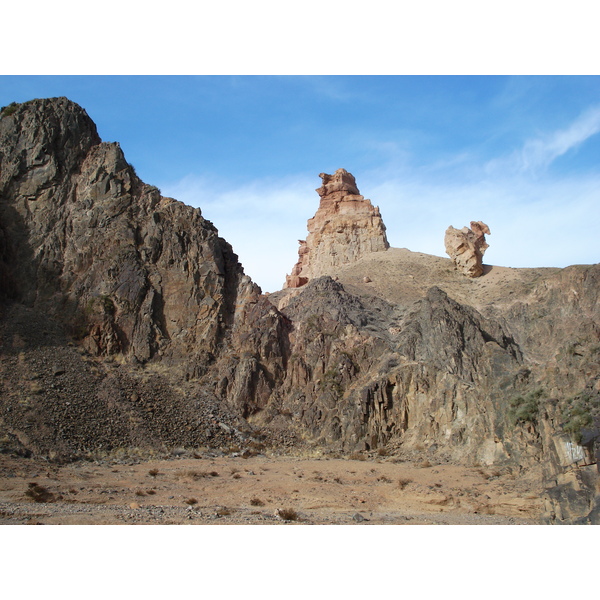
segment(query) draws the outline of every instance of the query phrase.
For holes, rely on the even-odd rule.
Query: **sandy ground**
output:
[[[331,269],[331,276],[337,278],[348,292],[360,296],[377,296],[393,304],[406,306],[425,296],[431,286],[440,287],[452,298],[461,303],[473,306],[479,310],[492,305],[498,307],[507,306],[520,299],[526,298],[537,281],[560,271],[556,268],[513,268],[484,264],[484,273],[480,278],[470,279],[456,270],[451,259],[412,251],[404,248],[390,248],[386,251],[368,254],[356,262]],[[271,294],[271,301],[282,309],[290,297],[301,292],[300,288],[282,290]],[[365,278],[371,280],[365,284]]]
[[[534,479],[522,479],[505,470],[398,462],[394,457],[363,456],[352,459],[311,458],[257,455],[246,459],[229,455],[217,456],[206,453],[190,458],[136,462],[79,462],[60,466],[28,459],[0,457],[0,524],[336,524],[537,524],[542,510],[541,484]]]

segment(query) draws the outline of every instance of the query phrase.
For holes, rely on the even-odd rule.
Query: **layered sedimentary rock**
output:
[[[491,233],[488,226],[481,221],[477,222],[471,221],[470,228],[464,227],[459,230],[449,226],[445,234],[445,244],[446,252],[454,262],[457,268],[465,275],[472,278],[481,276],[483,273],[483,266],[482,262],[484,253],[489,246],[486,242],[485,235]]]
[[[323,275],[331,274],[336,267],[356,261],[366,254],[387,250],[389,246],[385,232],[386,228],[382,220],[378,207],[374,207],[369,200],[360,195],[353,175],[343,169],[339,169],[332,175],[321,173],[322,186],[316,190],[320,197],[320,205],[314,217],[309,220],[307,225],[309,233],[306,240],[300,240],[299,258],[290,275],[286,277],[285,288],[295,288],[303,286],[310,280]]]

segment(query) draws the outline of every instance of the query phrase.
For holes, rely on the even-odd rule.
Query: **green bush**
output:
[[[510,407],[509,412],[509,417],[512,423],[527,422],[535,423],[537,420],[539,412],[539,401],[545,392],[540,388],[529,392],[527,394],[514,397],[509,400]]]
[[[564,421],[562,425],[564,431],[570,434],[573,440],[579,444],[582,438],[582,430],[593,425],[594,418],[600,415],[600,394],[596,394],[586,391],[566,401],[562,409],[561,415]]]
[[[15,112],[16,112],[17,108],[18,108],[19,104],[15,102],[12,102],[12,103],[0,109],[0,113],[2,117],[7,116],[9,116]]]

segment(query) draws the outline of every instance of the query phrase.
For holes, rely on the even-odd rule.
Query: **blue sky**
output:
[[[445,257],[443,239],[448,224],[460,228],[473,220],[485,221],[491,229],[485,263],[513,267],[554,266],[599,262],[600,195],[600,76],[241,76],[0,76],[0,106],[37,97],[67,96],[85,108],[105,141],[118,141],[140,177],[169,195],[199,208],[233,246],[248,274],[266,291],[278,290],[297,259],[297,240],[306,237],[306,222],[318,208],[319,173],[343,167],[355,175],[360,192],[380,208],[391,245]]]

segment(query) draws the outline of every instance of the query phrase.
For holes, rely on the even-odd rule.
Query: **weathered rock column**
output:
[[[457,268],[462,271],[464,275],[473,278],[480,277],[483,273],[483,266],[482,261],[483,255],[489,246],[486,242],[485,238],[485,234],[491,235],[489,227],[481,221],[477,222],[472,221],[470,224],[471,228],[464,227],[460,230],[456,229],[453,226],[449,226],[445,233],[445,244],[446,252],[454,262]]]
[[[308,220],[307,226],[309,233],[306,240],[300,240],[299,258],[290,275],[286,277],[285,288],[294,288],[303,286],[311,279],[325,275],[330,275],[335,267],[356,261],[366,254],[387,250],[389,246],[385,232],[386,228],[382,220],[378,207],[374,207],[369,200],[360,195],[353,175],[343,169],[339,169],[332,175],[321,173],[322,186],[316,190],[320,197],[320,205],[314,217]]]

